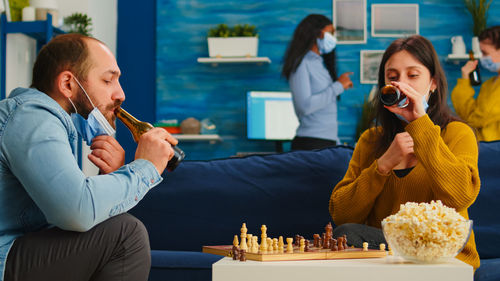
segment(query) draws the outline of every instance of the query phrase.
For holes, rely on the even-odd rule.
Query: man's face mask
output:
[[[115,130],[104,116],[96,106],[93,103],[85,90],[76,77],[73,76],[75,80],[86,96],[92,105],[93,109],[88,115],[87,121],[78,113],[77,109],[72,101],[68,98],[75,110],[75,113],[71,113],[71,118],[77,130],[77,131],[89,146],[92,144],[92,139],[97,136],[102,135],[107,135],[111,136],[115,134]]]

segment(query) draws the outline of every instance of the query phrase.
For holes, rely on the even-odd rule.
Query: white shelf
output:
[[[447,61],[453,62],[457,64],[464,61],[469,60],[469,55],[467,54],[458,55],[454,54],[449,54],[447,57]],[[474,58],[476,59],[480,59],[482,56],[482,54],[474,54]]]
[[[188,142],[189,141],[193,142],[194,141],[208,141],[211,143],[213,143],[217,141],[222,141],[221,137],[217,134],[173,134],[174,137],[181,142],[184,141]]]
[[[271,63],[271,60],[267,57],[223,57],[219,58],[215,57],[201,57],[197,59],[198,63],[200,63],[211,64],[215,66],[219,64],[220,63],[253,63],[260,64],[267,63],[267,64]]]

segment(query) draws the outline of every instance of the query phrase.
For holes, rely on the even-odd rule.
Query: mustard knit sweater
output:
[[[336,225],[347,223],[365,224],[376,227],[381,229],[381,221],[386,217],[399,211],[400,205],[409,202],[429,202],[433,200],[441,200],[444,205],[455,208],[464,218],[468,219],[467,209],[475,200],[479,192],[480,182],[478,171],[478,145],[474,134],[470,127],[461,122],[450,122],[443,131],[431,121],[427,114],[405,126],[405,130],[410,134],[414,142],[414,150],[418,163],[409,174],[401,178],[397,177],[393,171],[386,175],[379,173],[376,160],[374,156],[375,140],[374,128],[364,132],[358,141],[345,176],[334,188],[331,196],[329,205],[330,213]],[[476,269],[480,264],[473,232],[466,245],[457,258],[471,265]]]
[[[458,79],[455,87],[452,92],[451,97],[456,113],[463,119],[468,122],[471,126],[477,130],[478,138],[479,141],[489,141],[500,140],[500,78],[496,76],[484,82],[476,99],[474,99],[475,92],[470,84],[469,79]]]

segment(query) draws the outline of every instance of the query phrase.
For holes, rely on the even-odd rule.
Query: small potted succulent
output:
[[[219,25],[209,30],[207,39],[208,43],[209,55],[211,57],[257,57],[258,39],[257,31],[255,26],[246,24],[242,25],[236,25],[233,27],[229,27],[225,24],[219,24]]]

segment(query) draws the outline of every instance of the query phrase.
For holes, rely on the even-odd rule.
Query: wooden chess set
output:
[[[381,244],[380,250],[368,249],[368,244],[363,242],[363,248],[355,248],[347,246],[347,236],[332,238],[332,225],[328,223],[322,236],[318,234],[313,234],[313,240],[311,241],[299,235],[295,235],[295,238],[286,238],[287,245],[284,244],[283,237],[275,238],[271,238],[267,237],[267,227],[262,224],[261,231],[261,240],[259,245],[258,237],[251,234],[247,234],[246,224],[244,222],[241,229],[241,241],[238,241],[238,235],[234,235],[233,245],[203,246],[203,252],[213,254],[231,257],[235,260],[245,261],[247,259],[257,261],[281,261],[304,260],[352,259],[385,257],[387,253],[385,250],[385,245]]]

